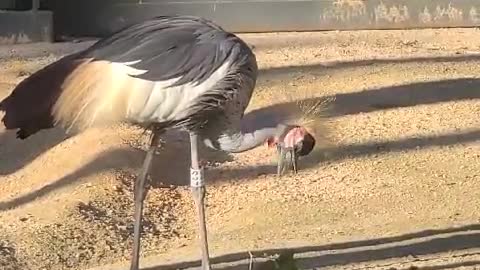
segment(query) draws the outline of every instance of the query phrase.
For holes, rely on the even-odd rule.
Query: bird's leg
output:
[[[205,184],[203,171],[203,167],[199,166],[198,149],[198,138],[196,134],[190,133],[191,151],[191,158],[190,181],[191,188],[192,190],[192,194],[198,210],[198,219],[199,225],[200,241],[202,253],[202,270],[210,270],[210,266],[208,245],[206,224],[205,211],[204,201],[206,189]]]
[[[290,153],[291,153],[291,161],[293,168],[294,173],[298,173],[298,156],[294,148]]]
[[[277,146],[278,159],[277,170],[277,176],[280,176],[284,173],[285,169],[285,160],[287,152],[284,148],[283,146]]]
[[[142,221],[143,203],[148,191],[145,186],[147,175],[149,171],[156,148],[159,142],[160,137],[158,132],[154,131],[153,130],[149,148],[146,155],[142,168],[135,182],[134,191],[134,202],[135,206],[134,215],[134,229],[133,250],[131,263],[130,270],[139,270],[140,245],[140,238],[142,226]]]
[[[294,173],[298,173],[298,159],[299,157],[295,150],[295,148],[289,147],[284,147],[278,144],[277,149],[278,156],[277,171],[277,176],[281,176],[288,169],[292,169]]]

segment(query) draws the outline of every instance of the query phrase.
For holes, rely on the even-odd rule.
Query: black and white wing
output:
[[[82,59],[86,60],[85,64],[78,68],[62,93],[54,109],[54,114],[60,122],[86,127],[98,123],[126,120],[141,123],[183,123],[196,121],[194,115],[213,107],[212,102],[219,104],[232,97],[232,87],[218,87],[219,84],[235,80],[236,71],[233,67],[252,61],[253,54],[245,43],[234,35],[225,31],[207,20],[195,17],[183,16],[170,17],[165,15],[124,29],[98,42],[81,54]],[[256,73],[256,62],[254,68]]]

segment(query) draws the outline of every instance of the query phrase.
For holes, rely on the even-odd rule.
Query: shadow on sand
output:
[[[434,229],[390,237],[315,246],[294,247],[286,249],[273,249],[250,251],[255,259],[282,253],[286,251],[295,253],[295,264],[301,269],[315,269],[330,266],[343,266],[356,263],[365,263],[398,258],[411,257],[409,264],[420,261],[415,257],[434,255],[447,252],[460,251],[469,255],[480,255],[471,249],[480,248],[480,224],[471,224],[466,226],[444,229]],[[250,255],[247,251],[238,253],[224,255],[212,258],[212,263],[216,264],[214,269],[242,270],[249,269]],[[144,270],[175,269],[186,269],[200,266],[200,260],[143,268]],[[455,267],[480,265],[480,261],[466,260],[464,262],[449,264],[434,265],[418,268],[433,270],[447,269]],[[254,269],[261,270],[267,270],[270,268],[263,268],[262,263],[266,259],[256,259],[254,263]],[[385,265],[383,269],[392,269]]]
[[[453,79],[424,82],[370,89],[370,90],[309,99],[300,101],[312,103],[331,100],[324,117],[337,117],[397,108],[425,105],[447,102],[478,99],[480,98],[480,79],[464,78],[459,79]],[[298,106],[296,102],[282,103],[254,110],[244,117],[261,118],[270,118],[285,114],[292,110],[293,106]]]
[[[281,77],[295,73],[312,73],[350,68],[361,67],[373,65],[398,64],[421,63],[429,64],[446,62],[444,63],[471,62],[475,62],[480,61],[480,54],[476,53],[474,54],[451,55],[447,56],[435,56],[437,57],[426,56],[394,58],[383,58],[346,61],[331,61],[319,64],[303,65],[297,65],[277,67],[260,70],[260,75],[274,78],[278,76]]]

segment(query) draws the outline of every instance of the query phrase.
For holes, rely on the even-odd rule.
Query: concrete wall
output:
[[[40,2],[42,0],[0,0],[0,44],[28,43],[31,42],[49,42],[53,41],[53,11],[43,11],[39,10]]]
[[[87,36],[103,36],[124,26],[150,17],[167,14],[184,14],[197,15],[212,19],[230,31],[239,32],[298,31],[324,30],[361,29],[396,29],[403,28],[436,27],[480,26],[480,0],[318,0],[138,0],[60,0],[55,3],[55,27],[58,35]]]
[[[0,12],[0,43],[13,43],[39,41],[51,41],[54,28],[56,37],[69,36],[92,36],[99,37],[107,35],[126,25],[154,16],[170,14],[185,14],[202,16],[213,20],[228,30],[235,32],[307,31],[324,30],[385,29],[431,27],[461,27],[480,26],[480,0],[309,0],[47,0],[54,13],[48,11]],[[0,6],[8,7],[12,5],[12,0],[0,0]]]
[[[33,42],[49,42],[53,41],[53,13],[50,11],[0,11],[0,44],[28,43]]]

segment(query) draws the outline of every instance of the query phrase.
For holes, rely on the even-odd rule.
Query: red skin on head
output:
[[[302,141],[305,136],[307,132],[304,127],[295,127],[291,129],[290,129],[284,137],[282,141],[285,148],[292,148],[297,144]],[[267,143],[268,147],[272,147],[276,146],[277,143],[279,143],[279,138],[276,138],[272,137],[267,140]]]
[[[292,129],[285,135],[283,142],[284,142],[285,149],[286,148],[292,148],[303,140],[306,134],[306,130],[304,128],[300,127],[296,127]]]

